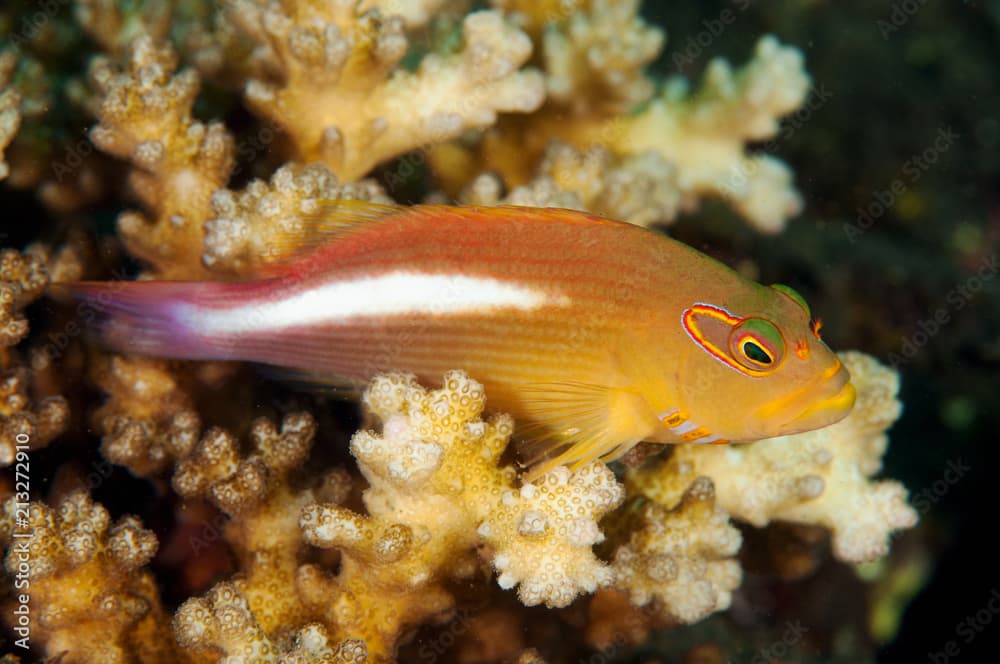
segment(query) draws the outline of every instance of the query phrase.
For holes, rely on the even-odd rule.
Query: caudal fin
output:
[[[219,297],[223,283],[202,282],[136,281],[132,282],[112,281],[108,282],[75,282],[55,284],[50,287],[50,294],[58,298],[69,296],[78,302],[76,310],[79,322],[83,327],[96,335],[103,344],[119,352],[182,359],[221,359],[225,354],[218,346],[197,333],[192,324],[200,303],[212,297]]]

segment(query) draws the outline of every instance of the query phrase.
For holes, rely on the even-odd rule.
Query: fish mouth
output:
[[[827,426],[843,419],[851,412],[856,399],[856,387],[849,381],[844,383],[836,393],[828,397],[815,402],[790,421],[785,423],[781,428],[781,434],[790,434],[813,430]]]
[[[856,389],[850,381],[850,374],[838,359],[811,383],[797,391],[769,403],[762,407],[755,413],[758,422],[781,422],[777,427],[777,432],[769,435],[785,435],[803,432],[821,428],[839,421],[849,414],[856,400]]]

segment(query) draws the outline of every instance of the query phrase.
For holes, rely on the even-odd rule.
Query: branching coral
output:
[[[734,558],[742,542],[739,532],[729,524],[728,515],[715,505],[714,485],[707,477],[699,477],[685,491],[678,505],[671,510],[641,495],[636,496],[638,514],[627,543],[616,550],[613,565],[616,587],[628,591],[633,605],[642,606],[656,600],[658,609],[671,618],[684,623],[694,622],[715,611],[729,608],[732,591],[741,583],[741,569]]]
[[[323,4],[306,0],[265,5],[245,0],[231,4],[230,16],[259,46],[254,55],[264,61],[260,69],[277,73],[276,80],[252,79],[245,88],[248,106],[286,131],[302,161],[323,160],[339,178],[349,181],[361,177],[379,163],[413,149],[458,136],[466,129],[487,127],[495,122],[497,112],[530,112],[540,104],[544,93],[542,80],[536,72],[518,70],[531,53],[531,42],[521,31],[506,25],[499,13],[485,12],[470,14],[464,21],[464,48],[451,56],[428,55],[422,59],[418,71],[412,73],[396,68],[407,49],[401,16],[384,16],[377,10],[365,11],[352,0]]]
[[[155,2],[119,3],[112,0],[76,0],[74,7],[76,18],[81,27],[98,43],[106,53],[116,56],[122,54],[136,39],[147,35],[157,42],[161,42],[167,37],[171,27],[171,4]]]
[[[164,361],[108,355],[95,364],[94,379],[108,394],[107,401],[92,415],[97,427],[104,435],[101,452],[114,463],[126,466],[134,473],[141,476],[155,475],[177,459],[186,457],[197,441],[201,426],[200,419],[188,394],[179,383],[177,377]]]
[[[8,347],[19,343],[28,333],[28,322],[20,312],[24,307],[43,293],[48,284],[48,275],[40,259],[30,254],[22,254],[10,249],[0,252],[0,347]]]
[[[765,155],[747,156],[744,143],[772,138],[778,130],[778,119],[801,106],[809,89],[809,80],[804,72],[801,53],[797,49],[781,46],[774,38],[764,37],[757,45],[753,60],[740,70],[734,72],[724,60],[716,59],[709,64],[703,85],[693,94],[688,94],[686,83],[679,80],[668,82],[662,95],[636,116],[612,120],[608,123],[580,127],[573,139],[577,143],[607,142],[619,153],[632,154],[653,149],[678,168],[681,193],[689,199],[709,195],[722,196],[757,229],[772,232],[781,230],[786,219],[798,213],[801,207],[800,197],[791,186],[791,172],[782,162]]]
[[[545,12],[545,2],[523,7],[528,13],[521,13],[533,27],[542,29],[542,53],[549,101],[574,116],[625,114],[651,97],[654,87],[643,70],[659,53],[665,40],[663,30],[647,25],[639,16],[639,0],[590,0],[576,3],[561,3],[558,14],[538,15],[540,9]],[[499,0],[493,3],[500,6],[518,4],[507,0]]]
[[[332,640],[326,627],[313,621],[316,614],[307,598],[310,591],[317,595],[319,589],[303,581],[313,569],[301,566],[304,544],[298,524],[302,510],[319,500],[342,501],[350,489],[350,478],[340,469],[327,473],[321,484],[296,490],[292,488],[291,475],[303,465],[312,445],[317,425],[311,416],[301,413],[286,416],[279,430],[268,419],[256,419],[251,428],[252,449],[243,454],[236,438],[217,428],[207,432],[189,457],[179,463],[172,484],[179,494],[189,498],[206,497],[233,520],[225,526],[225,536],[240,561],[241,574],[235,580],[218,584],[205,597],[188,600],[181,606],[172,622],[179,644],[194,652],[222,651],[228,658],[247,658],[252,661],[304,664],[359,663],[367,661],[367,644],[354,639]],[[335,598],[321,597],[324,605]]]
[[[21,124],[21,93],[11,85],[12,74],[17,62],[17,54],[11,50],[0,53],[0,180],[6,178],[9,173],[9,166],[4,160],[4,151],[14,138]]]
[[[301,600],[290,589],[295,582],[301,546],[292,544],[301,540],[298,524],[300,511],[317,497],[310,489],[294,492],[289,484],[289,474],[302,464],[310,450],[315,432],[315,421],[305,413],[286,416],[279,432],[269,420],[257,419],[251,427],[252,451],[243,459],[236,439],[220,429],[210,429],[198,444],[190,457],[179,463],[172,484],[179,494],[186,497],[205,497],[235,520],[227,530],[226,537],[241,560],[241,591],[262,629],[268,633],[303,622],[306,616]]]
[[[664,504],[674,504],[688,483],[700,474],[714,479],[718,504],[731,515],[759,527],[775,520],[820,525],[832,531],[834,553],[842,560],[856,562],[871,560],[887,553],[891,532],[913,526],[918,516],[906,503],[906,491],[898,482],[869,480],[879,470],[887,442],[886,430],[899,415],[898,374],[861,353],[843,353],[842,358],[858,391],[858,400],[850,416],[835,425],[812,432],[760,441],[749,445],[725,447],[701,446],[679,446],[665,463],[629,473],[628,486]]]
[[[52,103],[49,78],[38,60],[19,49],[0,50],[0,180],[13,187],[27,188],[38,184],[47,174],[51,149],[44,139],[46,132],[41,129],[41,120],[46,116]]]
[[[69,410],[66,400],[59,396],[49,397],[33,403],[28,394],[28,371],[22,367],[0,372],[0,467],[11,465],[14,461],[18,448],[25,450],[36,450],[45,446],[56,437],[64,432],[68,424]]]
[[[30,588],[31,636],[43,645],[46,655],[69,664],[128,664],[140,657],[142,662],[167,664],[185,661],[174,645],[151,573],[144,568],[158,548],[155,536],[134,517],[124,517],[112,525],[108,512],[82,492],[68,495],[55,510],[42,502],[20,503],[13,497],[4,502],[0,525],[0,541],[9,546],[4,565],[9,576],[26,579]],[[6,617],[14,616],[12,605],[5,613]]]
[[[469,176],[487,168],[498,171],[511,187],[527,183],[535,174],[535,165],[553,138],[582,150],[603,147],[620,160],[656,155],[669,167],[656,169],[663,175],[657,182],[659,200],[679,199],[686,209],[694,209],[699,199],[708,196],[723,197],[754,226],[765,232],[777,232],[801,207],[800,197],[792,186],[790,169],[772,156],[746,154],[746,142],[768,139],[778,131],[778,119],[800,107],[810,87],[799,50],[782,46],[771,36],[759,41],[752,62],[735,72],[723,59],[712,60],[700,89],[690,94],[687,82],[679,78],[668,80],[660,94],[630,116],[625,113],[648,98],[651,86],[640,74],[640,65],[654,57],[662,41],[658,33],[635,24],[636,3],[609,3],[596,1],[575,3],[582,12],[566,12],[547,3],[500,2],[515,9],[528,25],[547,25],[544,56],[550,99],[541,111],[525,118],[514,118],[484,135],[475,153],[451,143],[432,150],[432,161],[445,189],[455,194],[469,183]],[[656,217],[640,216],[639,221],[671,222],[677,206],[656,208]],[[588,200],[587,190],[571,180],[558,181],[559,188]],[[612,26],[629,26],[616,31]]]
[[[317,623],[310,623],[282,642],[273,641],[258,624],[238,583],[220,583],[204,598],[189,601],[179,610],[174,620],[174,627],[179,643],[186,648],[216,647],[227,653],[225,661],[285,664],[363,664],[369,660],[365,642],[355,639],[347,639],[339,643],[332,643],[325,629]]]
[[[487,421],[479,419],[486,401],[481,385],[457,371],[445,375],[443,387],[432,392],[420,387],[412,376],[388,375],[375,379],[365,394],[365,403],[383,422],[383,435],[360,431],[350,445],[370,486],[363,495],[369,515],[358,514],[338,505],[320,504],[308,507],[302,517],[303,532],[308,542],[323,547],[336,547],[342,551],[341,571],[320,597],[337,597],[329,609],[329,621],[339,626],[345,636],[363,637],[374,656],[387,654],[403,626],[414,625],[451,608],[452,599],[441,585],[447,578],[468,576],[475,568],[472,553],[478,544],[490,547],[501,587],[519,586],[519,597],[527,604],[566,605],[581,592],[589,592],[612,579],[609,568],[595,557],[590,547],[604,538],[595,521],[622,501],[621,488],[605,465],[595,463],[572,475],[562,468],[536,483],[514,488],[515,472],[511,466],[498,467],[497,462],[513,429],[509,416],[498,415]]]
[[[135,168],[130,175],[130,186],[150,213],[150,218],[134,212],[124,213],[119,219],[119,235],[132,254],[150,263],[161,278],[195,277],[204,273],[201,263],[204,221],[211,216],[210,199],[213,192],[225,185],[233,165],[234,151],[232,138],[221,123],[204,124],[191,118],[191,109],[199,88],[198,74],[188,68],[175,76],[176,58],[169,46],[157,45],[149,36],[141,36],[130,45],[127,71],[119,72],[107,58],[100,58],[93,64],[90,75],[94,86],[104,95],[99,112],[100,122],[91,132],[91,140],[104,151],[132,162]]]
[[[61,397],[49,397],[33,403],[30,394],[28,369],[15,364],[7,349],[21,341],[28,333],[28,322],[21,312],[26,305],[40,296],[48,284],[48,274],[40,258],[29,253],[22,254],[12,250],[0,251],[0,466],[10,465],[14,460],[17,448],[33,450],[41,448],[64,431],[67,425],[69,410],[65,399]]]
[[[643,225],[674,218],[680,205],[680,194],[675,184],[675,169],[655,151],[618,159],[604,147],[593,147],[583,152],[565,143],[553,142],[546,151],[535,178],[528,183],[516,187],[507,195],[501,198],[502,182],[495,174],[482,174],[459,197],[463,203],[482,205],[505,204],[580,209]]]

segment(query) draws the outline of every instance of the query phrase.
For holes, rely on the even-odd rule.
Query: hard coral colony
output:
[[[141,263],[143,280],[231,280],[266,272],[288,260],[286,237],[316,232],[324,200],[386,204],[408,168],[428,171],[428,202],[559,206],[643,224],[667,224],[708,197],[720,197],[761,232],[778,232],[801,205],[784,163],[746,151],[746,143],[774,135],[781,117],[800,107],[810,86],[798,51],[765,36],[742,69],[715,60],[694,93],[679,79],[655,85],[643,71],[663,46],[663,32],[639,19],[637,2],[494,0],[492,9],[461,15],[441,1],[234,2],[184,11],[78,0],[73,21],[101,51],[84,77],[68,82],[65,103],[96,122],[88,135],[94,146],[67,168],[57,145],[40,146],[37,136],[51,123],[56,71],[47,69],[64,31],[50,29],[19,36],[0,57],[0,174],[11,187],[36,190],[62,234],[0,256],[0,462],[37,468],[40,455],[73,452],[67,432],[100,431],[102,460],[90,477],[68,462],[45,486],[33,474],[29,493],[9,479],[0,527],[8,588],[3,614],[19,647],[60,662],[380,662],[393,661],[420,628],[459,619],[467,636],[455,649],[463,661],[532,661],[559,657],[559,644],[522,628],[524,610],[484,580],[490,573],[525,606],[563,607],[591,593],[589,609],[565,616],[595,649],[606,646],[617,623],[601,611],[632,617],[631,642],[640,642],[653,627],[678,627],[729,607],[741,580],[739,520],[759,528],[776,520],[828,529],[836,558],[854,563],[885,555],[891,533],[916,521],[900,484],[875,480],[898,407],[896,374],[859,352],[840,354],[858,395],[852,413],[829,427],[735,447],[681,445],[618,476],[601,461],[554,469],[529,482],[505,451],[517,423],[489,406],[488,377],[443,370],[438,388],[401,373],[382,373],[365,388],[362,401],[377,423],[352,435],[349,463],[335,464],[336,425],[323,411],[296,412],[263,381],[247,386],[236,366],[212,361],[183,363],[110,353],[81,340],[81,326],[99,313],[85,303],[29,326],[23,310],[52,283],[111,277],[118,246]],[[134,515],[116,519],[87,492],[103,483],[109,462],[154,485],[172,526],[152,530]],[[129,189],[143,209],[120,214],[115,239],[90,237],[79,219],[109,190],[124,161]],[[193,107],[227,91],[241,94],[255,129],[195,120]],[[270,400],[269,412],[287,410],[280,422],[250,416],[255,404]],[[226,188],[246,168],[270,178]],[[96,409],[81,395],[90,383],[106,394]]]

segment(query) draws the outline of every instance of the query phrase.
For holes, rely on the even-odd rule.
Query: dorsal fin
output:
[[[343,237],[406,210],[405,206],[344,199],[319,200],[315,212],[298,215],[294,223],[285,225],[268,240],[268,244],[277,255],[277,259],[256,269],[255,274],[261,277],[276,276],[286,272],[289,267],[337,238]]]

